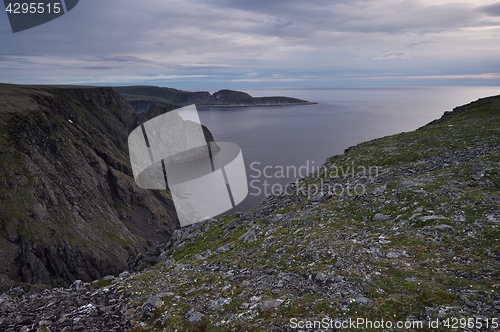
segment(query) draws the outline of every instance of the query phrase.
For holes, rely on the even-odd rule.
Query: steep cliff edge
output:
[[[177,225],[175,210],[167,192],[142,190],[135,185],[130,167],[127,142],[128,133],[138,124],[133,110],[123,98],[111,88],[26,86],[0,85],[0,290],[18,282],[52,285],[67,285],[76,279],[91,280],[110,274],[116,274],[126,269],[128,259],[145,250],[149,245],[167,240]]]
[[[71,289],[46,291],[40,294],[30,294],[18,287],[3,295],[0,328],[17,332],[30,321],[34,327],[49,323],[52,330],[77,328],[96,331],[118,326],[120,330],[171,331],[211,330],[220,331],[295,331],[300,327],[317,327],[314,322],[326,322],[325,330],[338,330],[355,322],[354,329],[371,330],[369,326],[358,321],[387,322],[383,329],[392,330],[401,321],[406,330],[445,330],[457,321],[475,317],[470,330],[496,329],[500,310],[500,162],[500,96],[488,98],[460,107],[416,131],[390,136],[360,144],[328,162],[321,171],[287,187],[285,191],[269,197],[255,210],[205,221],[174,231],[169,242],[161,246],[157,265],[146,271],[91,283],[81,283]],[[47,298],[62,304],[49,307],[43,304]],[[430,322],[439,322],[439,328],[431,327]],[[52,317],[52,322],[46,322],[44,317]]]
[[[55,289],[36,292],[17,287],[0,296],[0,331],[33,331],[47,326],[51,330],[118,331],[293,331],[316,328],[320,322],[322,330],[373,330],[368,323],[387,331],[398,330],[427,330],[448,331],[453,325],[470,331],[497,330],[500,305],[500,96],[485,99],[460,107],[416,131],[390,136],[360,144],[326,163],[323,169],[263,201],[258,209],[239,214],[219,217],[176,230],[168,242],[157,248],[160,264],[140,273],[127,273],[90,283],[76,282],[70,289]]]

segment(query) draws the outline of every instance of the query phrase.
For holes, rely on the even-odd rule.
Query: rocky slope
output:
[[[460,107],[416,131],[387,137],[361,144],[330,160],[322,171],[287,187],[286,191],[267,198],[256,210],[206,221],[175,231],[170,241],[150,250],[145,259],[159,263],[150,269],[88,283],[77,282],[69,289],[53,289],[38,293],[18,286],[0,297],[0,329],[7,331],[138,330],[147,331],[294,331],[291,320],[320,320],[327,318],[339,322],[358,319],[413,322],[441,320],[438,330],[447,331],[445,319],[472,318],[484,325],[458,329],[473,331],[492,330],[492,319],[499,323],[500,299],[500,96],[485,99]],[[484,326],[487,318],[491,327]]]
[[[311,104],[311,102],[295,98],[283,97],[254,97],[244,92],[229,90],[221,90],[212,94],[206,91],[192,92],[163,87],[147,86],[130,86],[126,87],[115,87],[114,89],[125,97],[138,114],[148,110],[153,104],[158,103],[170,107],[180,107],[188,105],[195,104],[199,107],[219,106],[268,106],[291,105],[298,105]]]
[[[4,290],[18,282],[51,285],[69,285],[76,279],[90,281],[109,274],[118,274],[128,267],[128,260],[144,250],[150,245],[166,241],[177,226],[176,214],[167,192],[141,190],[135,184],[131,174],[127,142],[128,133],[137,126],[137,119],[133,110],[123,98],[110,88],[86,88],[0,85],[0,289]]]

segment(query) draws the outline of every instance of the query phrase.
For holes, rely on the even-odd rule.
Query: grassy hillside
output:
[[[160,263],[140,273],[126,273],[89,283],[75,283],[71,289],[54,289],[35,295],[18,288],[0,296],[0,328],[10,331],[18,331],[29,322],[55,330],[208,331],[264,331],[334,330],[340,324],[348,330],[374,330],[364,322],[384,324],[379,330],[485,331],[498,330],[500,301],[500,97],[490,97],[458,108],[439,119],[415,131],[373,140],[349,149],[344,155],[331,159],[324,169],[297,184],[288,186],[285,192],[267,198],[256,210],[210,220],[174,231],[171,240],[148,253],[148,259]],[[310,329],[315,320],[323,324]],[[398,322],[407,327],[397,329]],[[47,306],[48,300],[58,305]]]
[[[337,188],[336,193],[310,197],[290,189],[291,194],[271,197],[256,210],[237,216],[228,216],[175,232],[170,251],[171,259],[119,284],[118,290],[128,295],[137,307],[153,294],[159,296],[163,302],[145,322],[151,330],[167,330],[247,331],[290,331],[290,319],[343,319],[364,317],[374,320],[429,320],[439,318],[444,325],[446,318],[477,317],[498,317],[500,303],[500,97],[491,97],[457,108],[451,113],[415,131],[386,137],[361,144],[327,164],[328,170],[305,179],[301,185]],[[378,173],[342,176],[339,170],[347,170],[354,165],[357,171],[377,167]],[[357,194],[340,193],[340,188],[353,188],[359,184]]]

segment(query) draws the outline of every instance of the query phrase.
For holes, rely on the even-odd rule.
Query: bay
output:
[[[300,178],[323,164],[328,157],[343,153],[346,148],[373,139],[402,132],[414,130],[440,117],[444,112],[484,97],[500,94],[500,87],[380,87],[378,88],[331,88],[287,89],[273,88],[244,90],[254,96],[285,96],[299,98],[318,103],[313,105],[252,107],[231,107],[199,109],[200,121],[212,131],[216,141],[236,143],[241,147],[246,168],[249,185],[249,194],[243,202],[229,212],[242,211],[257,207],[266,194]],[[281,168],[290,172],[280,173]]]

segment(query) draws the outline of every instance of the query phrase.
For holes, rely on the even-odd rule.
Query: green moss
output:
[[[107,287],[107,286],[111,285],[112,281],[111,279],[101,279],[92,283],[91,286],[99,288]]]
[[[295,211],[296,209],[296,207],[292,205],[290,205],[286,206],[286,207],[279,210],[274,213],[276,214],[284,214]]]

